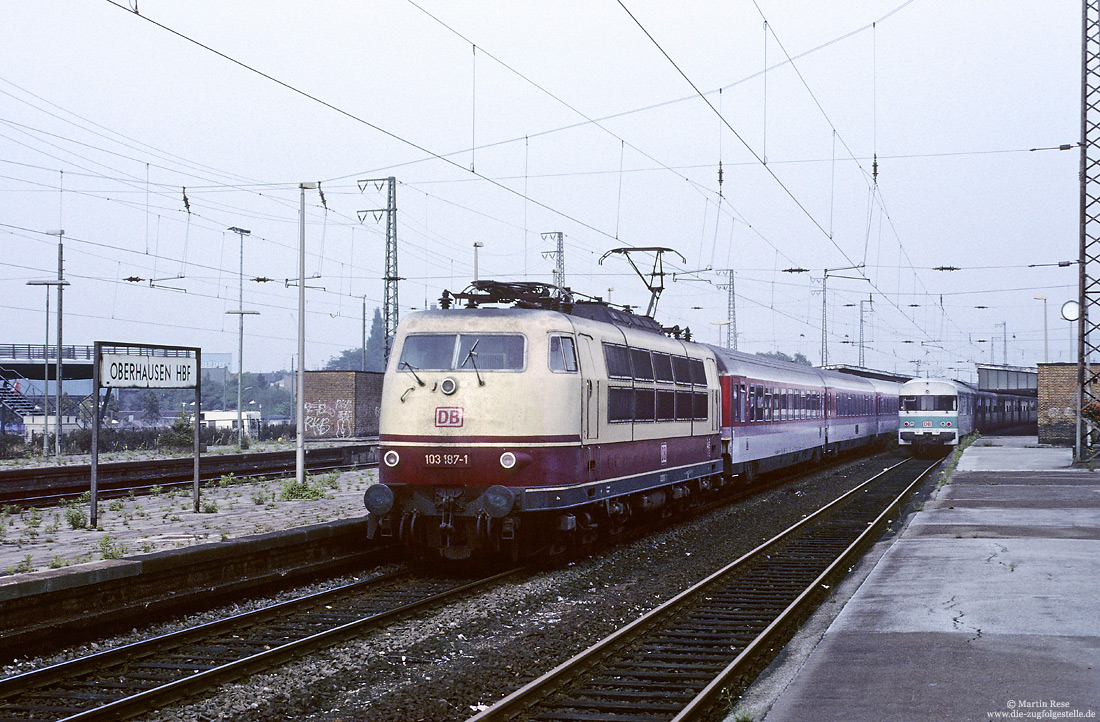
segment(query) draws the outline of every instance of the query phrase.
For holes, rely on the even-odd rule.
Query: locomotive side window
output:
[[[424,334],[407,336],[404,341],[399,364],[399,368],[406,368],[406,364],[417,370],[451,370],[453,361],[456,335],[452,334]]]
[[[614,378],[631,378],[632,374],[629,350],[627,347],[613,344],[604,343],[603,346],[608,375]]]
[[[682,391],[675,392],[676,420],[681,421],[691,421],[694,417],[694,406],[693,393]]]
[[[633,376],[636,380],[651,381],[654,379],[653,365],[650,356],[650,351],[643,349],[629,348]]]
[[[683,385],[690,385],[692,382],[692,377],[689,358],[680,356],[672,356],[673,374],[675,378],[675,383]]]
[[[549,367],[551,371],[562,373],[576,373],[578,369],[574,341],[573,337],[563,336],[549,336]]]
[[[623,422],[632,421],[634,417],[634,398],[633,389],[629,387],[610,387],[608,390],[608,420],[611,422]]]
[[[659,390],[656,393],[656,417],[658,421],[670,421],[675,420],[676,415],[675,410],[675,392]]]
[[[524,368],[524,337],[520,335],[474,334],[462,334],[459,338],[459,345],[456,369],[485,371],[490,370],[507,370],[518,371]]]
[[[673,383],[674,381],[671,358],[668,354],[658,353],[652,353],[652,361],[656,380],[660,382]]]
[[[695,420],[706,420],[708,417],[708,396],[706,392],[695,392],[691,394],[693,401],[693,416]]]
[[[651,389],[634,389],[634,417],[635,421],[644,422],[653,422],[655,419],[655,392]]]
[[[706,386],[706,377],[705,366],[702,360],[698,359],[689,359],[692,382],[695,385],[702,386]]]

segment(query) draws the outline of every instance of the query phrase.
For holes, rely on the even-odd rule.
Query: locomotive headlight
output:
[[[446,377],[440,384],[440,390],[446,395],[453,395],[457,389],[457,383],[452,377]]]
[[[394,467],[400,462],[400,455],[394,450],[388,450],[383,457],[383,461],[387,467]]]
[[[366,508],[372,515],[379,516],[383,516],[389,512],[392,508],[394,503],[394,494],[388,485],[377,483],[368,487],[364,495],[364,504]]]
[[[495,518],[501,518],[508,515],[513,509],[515,502],[515,497],[514,493],[510,488],[499,485],[494,485],[488,488],[483,496],[483,505],[488,513]]]
[[[499,460],[501,465],[504,469],[512,469],[516,464],[517,460],[515,454],[512,452],[509,451],[502,453]]]

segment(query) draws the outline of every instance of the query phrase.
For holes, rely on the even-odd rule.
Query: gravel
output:
[[[160,721],[233,719],[248,722],[289,718],[325,722],[353,720],[464,720],[746,552],[841,493],[902,458],[895,452],[845,462],[745,500],[666,528],[647,537],[547,569],[521,581],[407,621],[236,684],[226,685],[203,701],[164,710],[148,719]]]

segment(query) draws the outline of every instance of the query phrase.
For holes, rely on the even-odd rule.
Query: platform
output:
[[[955,473],[895,539],[775,698],[769,700],[765,722],[816,720],[878,720],[928,722],[1001,719],[1095,719],[1100,713],[1100,473],[1070,469],[1072,458],[1069,449],[1039,448],[1035,437],[994,437],[983,439],[965,451]],[[757,720],[765,710],[751,708],[751,694],[745,699]]]

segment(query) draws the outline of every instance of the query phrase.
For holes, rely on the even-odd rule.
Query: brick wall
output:
[[[307,371],[305,375],[304,414],[306,438],[357,438],[377,435],[380,399],[383,374],[378,372],[342,371]]]
[[[1075,440],[1077,363],[1039,363],[1038,368],[1038,439],[1040,443],[1061,446],[1073,446]]]

